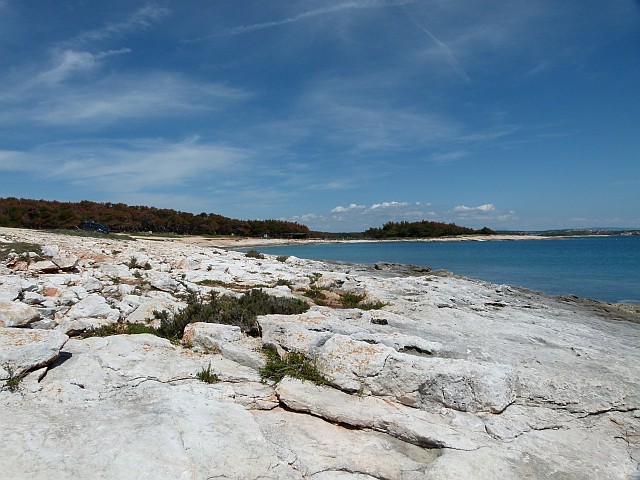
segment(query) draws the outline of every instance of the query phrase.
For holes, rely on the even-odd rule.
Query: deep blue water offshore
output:
[[[428,266],[434,269],[446,269],[458,274],[494,283],[520,286],[550,294],[563,295],[573,295],[609,302],[640,303],[640,236],[611,236],[607,237],[583,237],[547,240],[433,242],[399,242],[328,244],[320,244],[257,248],[260,252],[277,255],[292,255],[302,258],[339,261],[349,263],[372,264],[380,261]]]

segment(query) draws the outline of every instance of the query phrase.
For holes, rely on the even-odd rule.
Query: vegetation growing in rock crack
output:
[[[24,374],[20,375],[16,373],[12,365],[7,363],[4,368],[7,372],[9,377],[5,382],[5,386],[9,391],[14,392],[18,390],[20,383],[24,377]]]
[[[203,367],[201,371],[196,374],[196,377],[200,380],[205,383],[211,384],[219,382],[219,377],[212,370],[210,361],[206,369]]]
[[[156,333],[163,337],[171,339],[180,339],[184,332],[184,328],[190,323],[199,322],[216,323],[239,326],[244,333],[257,337],[260,333],[256,320],[258,315],[277,314],[300,314],[306,312],[310,306],[301,299],[277,297],[267,294],[259,289],[254,289],[238,297],[227,295],[220,295],[212,291],[208,301],[201,300],[196,292],[190,291],[185,298],[187,306],[175,315],[165,311],[153,313],[160,319],[160,325]]]
[[[149,262],[145,262],[144,264],[139,264],[136,258],[132,256],[127,264],[128,269],[141,269],[148,270],[152,269],[152,267]]]
[[[363,310],[367,310],[380,309],[389,304],[378,300],[374,302],[362,302],[366,298],[366,294],[357,294],[348,292],[341,295],[340,297],[343,308],[358,308]]]
[[[258,371],[263,379],[278,382],[286,376],[289,376],[303,380],[308,380],[320,385],[329,383],[328,379],[321,374],[316,365],[315,362],[306,357],[303,353],[297,352],[286,352],[281,358],[275,347],[265,347],[264,350],[267,360],[266,365]]]
[[[246,257],[250,258],[263,259],[265,258],[264,255],[253,249],[248,251],[245,254]]]

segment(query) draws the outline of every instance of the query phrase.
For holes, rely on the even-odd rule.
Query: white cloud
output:
[[[484,213],[493,212],[496,210],[494,204],[483,204],[485,205],[480,205],[476,207],[469,207],[462,205],[454,207],[453,212],[474,213]]]
[[[355,210],[361,210],[366,208],[366,206],[362,205],[358,205],[354,203],[353,203],[346,207],[340,206],[340,205],[336,207],[331,210],[332,213],[343,213]]]
[[[492,225],[511,222],[518,219],[518,217],[515,211],[502,212],[497,209],[494,204],[484,204],[474,207],[469,207],[465,205],[461,205],[454,207],[451,213],[456,215],[457,221],[464,222],[470,222],[477,225],[480,222],[491,223]]]
[[[386,209],[391,208],[405,207],[411,205],[407,202],[399,202],[394,201],[390,202],[384,202],[377,204],[375,204],[371,205],[370,210]]]

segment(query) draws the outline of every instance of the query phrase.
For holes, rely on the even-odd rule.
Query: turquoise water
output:
[[[508,284],[559,295],[572,295],[610,302],[640,303],[640,236],[613,236],[609,237],[586,237],[552,240],[533,240],[466,242],[399,242],[307,245],[257,248],[260,252],[277,255],[292,255],[302,258],[339,261],[349,263],[372,264],[381,261],[429,266],[433,269],[446,269],[458,274],[499,284]]]

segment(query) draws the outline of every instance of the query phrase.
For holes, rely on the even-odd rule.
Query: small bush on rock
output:
[[[219,382],[219,377],[211,369],[211,362],[205,370],[204,366],[201,371],[196,374],[196,377],[200,380],[205,383],[211,384]]]
[[[363,310],[367,310],[380,309],[389,304],[378,300],[374,302],[362,302],[366,298],[366,294],[345,293],[340,296],[342,305],[345,308],[358,308]]]
[[[5,381],[5,386],[9,391],[13,392],[17,391],[21,382],[25,375],[17,375],[12,365],[8,364],[4,367],[10,377]]]
[[[274,347],[268,347],[264,349],[267,359],[265,367],[261,368],[259,372],[263,379],[278,382],[286,376],[289,376],[303,380],[308,380],[320,385],[329,384],[328,379],[321,374],[315,363],[299,352],[286,352],[282,358]]]
[[[265,258],[264,255],[255,250],[250,250],[245,253],[245,256],[249,258],[263,259]]]

